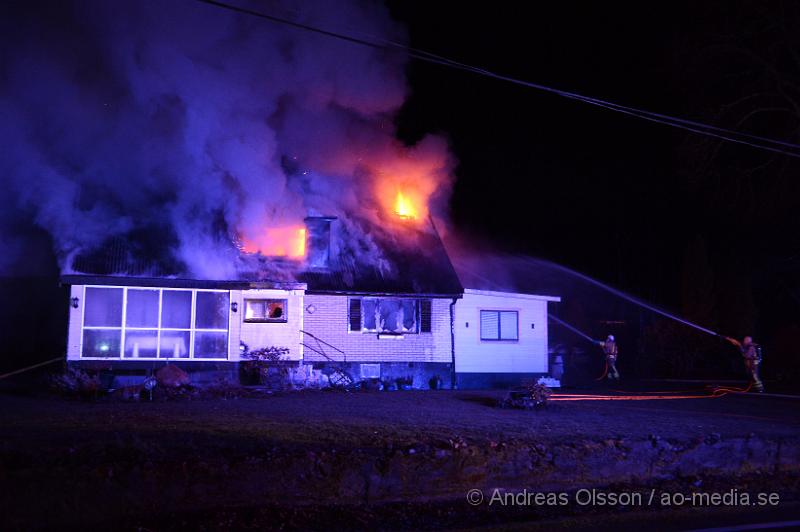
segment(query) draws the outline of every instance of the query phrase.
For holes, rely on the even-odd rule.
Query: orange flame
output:
[[[385,163],[375,171],[375,192],[383,211],[408,222],[415,222],[419,223],[428,217],[431,197],[442,184],[442,178],[437,169],[425,164],[420,160],[412,158],[400,158]]]
[[[408,218],[412,219],[417,218],[418,210],[410,199],[399,190],[397,193],[394,209],[396,214],[403,218]]]
[[[242,250],[248,253],[255,253],[259,252],[265,256],[276,257],[286,257],[292,259],[301,259],[305,257],[306,239],[306,229],[303,227],[279,227],[277,228],[269,228],[264,231],[263,236],[255,241],[243,241]]]

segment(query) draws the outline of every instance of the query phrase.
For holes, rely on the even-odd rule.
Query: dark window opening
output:
[[[361,331],[361,299],[349,299],[349,323],[350,331]]]
[[[420,300],[420,332],[424,333],[428,333],[432,332],[432,300]]]

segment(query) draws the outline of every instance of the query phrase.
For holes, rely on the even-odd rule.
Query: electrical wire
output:
[[[417,60],[449,67],[532,88],[589,104],[652,122],[677,128],[726,141],[793,157],[800,158],[800,144],[791,143],[770,138],[732,130],[704,123],[631,107],[600,99],[500,74],[405,45],[390,41],[373,37],[361,38],[339,32],[332,31],[254,10],[229,4],[216,0],[195,0],[198,2],[241,14],[249,15],[314,33],[377,49],[400,51]]]

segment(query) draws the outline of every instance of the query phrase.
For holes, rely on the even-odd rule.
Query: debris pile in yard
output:
[[[85,399],[89,399],[96,398],[102,390],[102,384],[98,375],[84,371],[77,368],[69,367],[62,373],[52,376],[51,381],[52,388],[63,395],[78,397]]]
[[[545,384],[537,383],[528,384],[524,387],[511,390],[507,393],[506,397],[499,402],[500,408],[519,408],[527,410],[546,407],[548,401],[552,392]]]
[[[173,364],[168,364],[156,371],[155,375],[158,385],[169,388],[176,388],[182,386],[190,385],[190,377],[184,370]]]

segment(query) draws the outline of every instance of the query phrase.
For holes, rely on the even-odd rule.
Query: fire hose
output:
[[[553,315],[548,313],[549,318],[592,343],[596,344],[598,342],[585,333],[575,327]],[[660,311],[658,312],[680,322],[717,337],[727,339],[728,337],[720,334],[667,313]],[[754,383],[752,383],[744,389],[720,387],[715,387],[715,390],[726,393],[743,393],[749,391]],[[602,380],[608,375],[608,362],[606,362],[601,376],[595,379],[596,382]]]
[[[696,399],[709,399],[720,398],[732,393],[746,393],[751,389],[752,384],[744,388],[734,387],[727,387],[712,385],[706,386],[704,393],[694,390],[660,391],[642,392],[632,395],[628,391],[622,390],[612,390],[612,392],[624,394],[626,395],[595,394],[559,394],[551,396],[549,400],[554,401],[636,401],[659,400]]]
[[[549,318],[560,324],[569,330],[577,334],[585,339],[590,342],[595,344],[598,342],[592,338],[575,327],[562,320],[551,314],[547,314]],[[605,378],[608,372],[608,363],[606,362],[603,373],[599,378],[594,380],[599,381]]]

